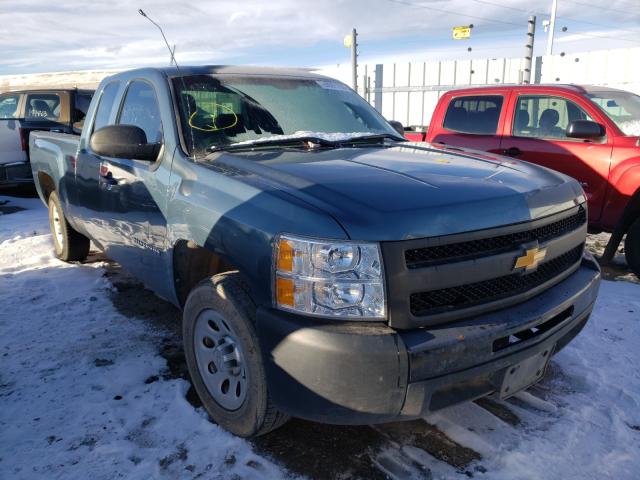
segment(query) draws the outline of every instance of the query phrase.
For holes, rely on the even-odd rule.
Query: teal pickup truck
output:
[[[551,357],[580,332],[592,311],[601,278],[597,263],[584,249],[587,227],[587,207],[583,190],[575,180],[551,170],[492,154],[408,142],[355,92],[333,79],[296,70],[222,67],[190,67],[132,70],[103,79],[91,103],[81,136],[36,131],[30,138],[32,169],[39,195],[48,206],[55,254],[64,261],[82,261],[88,253],[90,241],[164,298],[183,309],[184,348],[192,382],[211,418],[231,432],[246,437],[267,433],[293,416],[337,424],[366,424],[419,417],[443,407],[493,394],[506,398],[540,380]]]

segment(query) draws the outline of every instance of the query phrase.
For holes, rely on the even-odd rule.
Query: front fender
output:
[[[175,245],[179,239],[188,239],[213,252],[238,268],[249,284],[258,305],[271,306],[272,242],[275,235],[282,232],[341,239],[348,238],[341,226],[329,215],[281,190],[237,169],[231,170],[223,165],[196,163],[178,153],[174,161],[170,183],[167,221],[168,227],[167,237],[168,245]]]

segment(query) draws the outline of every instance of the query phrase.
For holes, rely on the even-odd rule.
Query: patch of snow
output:
[[[158,352],[161,334],[142,321],[125,317],[116,311],[107,293],[113,287],[104,275],[102,264],[66,264],[53,257],[46,210],[38,200],[12,198],[10,202],[30,209],[0,217],[0,433],[0,479],[70,478],[111,479],[120,477],[130,479],[168,478],[283,478],[287,473],[270,461],[256,454],[248,442],[232,435],[210,422],[202,409],[195,409],[185,398],[189,383],[183,380],[162,380],[161,375],[167,364]]]
[[[231,144],[227,146],[245,145],[258,144],[275,140],[279,141],[284,140],[293,140],[301,138],[311,137],[330,142],[339,142],[346,141],[358,137],[376,136],[385,133],[383,132],[378,133],[369,131],[367,132],[352,132],[348,133],[336,132],[329,132],[297,131],[292,134],[282,135],[275,135],[263,138],[253,139]]]
[[[255,452],[250,443],[229,434],[210,422],[202,409],[195,409],[185,398],[189,384],[183,380],[161,378],[167,362],[157,353],[163,334],[144,321],[120,315],[111,302],[109,292],[112,288],[102,264],[66,264],[53,258],[46,210],[39,200],[2,198],[27,210],[0,216],[0,450],[0,479],[72,478],[111,479],[119,477],[135,479],[162,478],[285,478],[287,472]],[[440,429],[451,440],[481,453],[484,457],[461,470],[436,459],[404,437],[389,443],[372,462],[393,478],[424,478],[426,468],[434,479],[468,478],[470,471],[475,479],[600,479],[636,480],[640,463],[640,285],[622,281],[604,281],[592,317],[578,337],[552,360],[547,377],[537,386],[507,401],[493,400],[497,406],[508,410],[520,421],[510,422],[473,403],[465,403],[431,415],[424,420]],[[322,451],[321,456],[331,462],[331,456]]]
[[[637,479],[640,462],[640,357],[637,352],[640,335],[640,285],[624,282],[603,281],[600,294],[591,318],[580,335],[552,360],[551,371],[538,389],[545,388],[546,396],[544,400],[532,394],[532,390],[518,394],[516,399],[499,402],[518,414],[524,425],[477,425],[474,404],[464,404],[427,417],[426,421],[436,425],[453,440],[484,452],[486,457],[477,462],[485,472],[474,470],[474,478],[497,480],[506,479]],[[434,478],[451,478],[449,465],[434,461],[430,466]],[[479,437],[495,442],[496,453],[487,452],[478,441]]]

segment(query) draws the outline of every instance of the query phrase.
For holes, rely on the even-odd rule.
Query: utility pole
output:
[[[555,25],[557,6],[557,0],[552,0],[551,17],[550,16],[549,30],[547,42],[546,55],[553,55],[553,46]]]
[[[527,39],[525,55],[524,70],[522,79],[522,83],[529,84],[531,81],[531,76],[534,42],[535,32],[536,16],[531,15],[528,19]]]
[[[357,33],[355,28],[353,28],[351,34],[351,52],[352,74],[352,87],[357,93],[357,59],[358,55],[357,50]]]

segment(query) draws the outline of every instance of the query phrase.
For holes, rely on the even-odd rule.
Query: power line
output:
[[[413,7],[426,9],[430,11],[436,11],[449,14],[482,20],[489,22],[514,26],[520,27],[523,25],[512,22],[505,21],[479,16],[462,13],[456,11],[448,10],[443,9],[410,2],[402,0],[386,0],[393,3],[400,4]]]
[[[622,28],[615,26],[581,20],[566,15],[562,15],[557,17],[557,19],[565,20],[569,20],[577,23],[581,23],[596,26],[617,30],[627,31],[636,34],[639,32],[636,30],[631,30]],[[550,14],[546,12],[540,12],[532,10],[526,10],[521,8],[508,6],[487,0],[471,0],[477,3],[488,5],[496,6],[501,8],[508,9],[514,11],[523,12],[529,14],[533,14],[545,16]],[[574,3],[581,3],[579,2],[571,2]]]
[[[618,40],[630,42],[640,44],[640,40],[635,40],[622,37],[612,37],[610,36],[593,34],[581,32],[577,32],[573,33],[572,31],[572,34],[576,35],[580,35],[590,37],[603,39]]]
[[[571,3],[596,9],[612,11],[625,14],[629,14],[629,11],[625,11],[618,9],[607,7],[605,7],[598,5],[571,0],[563,0]],[[638,8],[636,4],[635,8]]]

